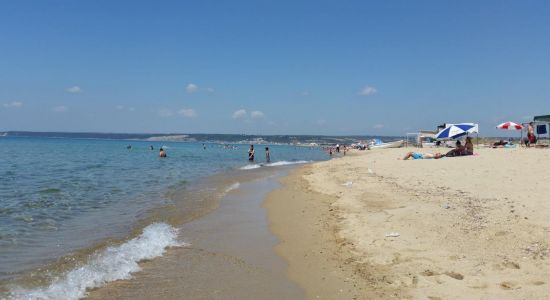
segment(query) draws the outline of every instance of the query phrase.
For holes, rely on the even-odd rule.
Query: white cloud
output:
[[[251,118],[254,119],[260,119],[265,117],[263,116],[265,116],[263,112],[259,111],[252,111],[250,114]]]
[[[359,95],[364,96],[369,96],[373,95],[377,93],[377,89],[375,87],[369,86],[367,84],[359,94]]]
[[[179,110],[178,113],[179,114],[185,117],[192,118],[196,117],[198,116],[197,112],[193,109],[184,109],[186,108]]]
[[[7,108],[18,108],[23,106],[23,102],[19,101],[12,101],[12,102],[4,104],[3,106]]]
[[[62,106],[57,106],[51,109],[55,112],[59,112],[59,113],[68,111],[68,107],[61,105]]]
[[[134,107],[126,107],[122,105],[116,105],[114,108],[117,110],[124,111],[128,111],[132,112],[136,110],[135,109]]]
[[[327,122],[326,120],[322,119],[318,120],[317,120],[316,124],[319,126],[324,126]]]
[[[65,91],[68,93],[78,93],[82,92],[81,88],[78,86],[74,86],[67,88]]]
[[[199,88],[196,84],[190,83],[186,86],[186,92],[190,94],[197,92],[199,89]]]
[[[375,129],[380,129],[384,128],[384,125],[382,124],[376,124],[372,127]]]
[[[247,111],[244,109],[239,109],[232,114],[232,118],[235,119],[245,119],[247,116]]]
[[[214,92],[214,89],[209,87],[209,88],[204,89],[207,91],[205,92],[212,93]]]
[[[161,117],[170,117],[174,115],[174,114],[171,110],[167,109],[161,109],[158,111],[158,115]]]

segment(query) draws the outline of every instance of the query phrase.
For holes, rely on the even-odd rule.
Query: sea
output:
[[[178,225],[200,217],[215,209],[216,201],[225,193],[240,186],[238,178],[252,173],[329,159],[328,155],[320,148],[286,145],[256,145],[256,160],[249,163],[247,155],[249,145],[200,142],[167,142],[131,140],[29,137],[8,137],[0,137],[0,299],[76,299],[84,297],[87,289],[98,287],[119,279],[126,279],[139,269],[138,262],[162,256],[167,247],[176,247],[186,244],[178,231]],[[265,162],[264,149],[270,147],[271,162]],[[160,159],[158,151],[162,146],[169,157]]]

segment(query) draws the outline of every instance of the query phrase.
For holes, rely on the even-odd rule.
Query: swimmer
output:
[[[161,147],[159,153],[159,157],[163,158],[167,157],[166,151]]]

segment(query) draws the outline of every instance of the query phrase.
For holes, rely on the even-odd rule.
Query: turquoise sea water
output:
[[[237,149],[226,149],[220,144],[206,144],[205,150],[202,143],[148,142],[144,141],[2,137],[0,144],[0,281],[7,280],[17,274],[34,269],[71,251],[81,249],[107,238],[129,234],[136,223],[150,209],[164,205],[170,200],[165,197],[166,191],[174,187],[193,184],[197,179],[217,173],[237,169],[254,169],[260,165],[247,162],[247,145],[235,145]],[[327,155],[318,149],[289,146],[275,145],[270,146],[272,166],[327,159]],[[264,146],[257,145],[256,163],[264,161]],[[168,158],[162,159],[157,156],[160,145],[167,149]],[[148,149],[152,145],[154,150]]]

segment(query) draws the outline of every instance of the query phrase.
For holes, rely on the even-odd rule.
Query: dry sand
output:
[[[411,149],[387,149],[360,152],[341,158],[306,166],[296,171],[283,180],[284,188],[271,193],[266,202],[272,231],[282,240],[275,250],[289,262],[288,275],[305,289],[308,299],[524,299],[547,299],[550,295],[550,151],[545,149],[476,149],[477,156],[411,161],[397,160]],[[433,153],[437,150],[421,149]],[[395,232],[397,237],[387,237]]]

